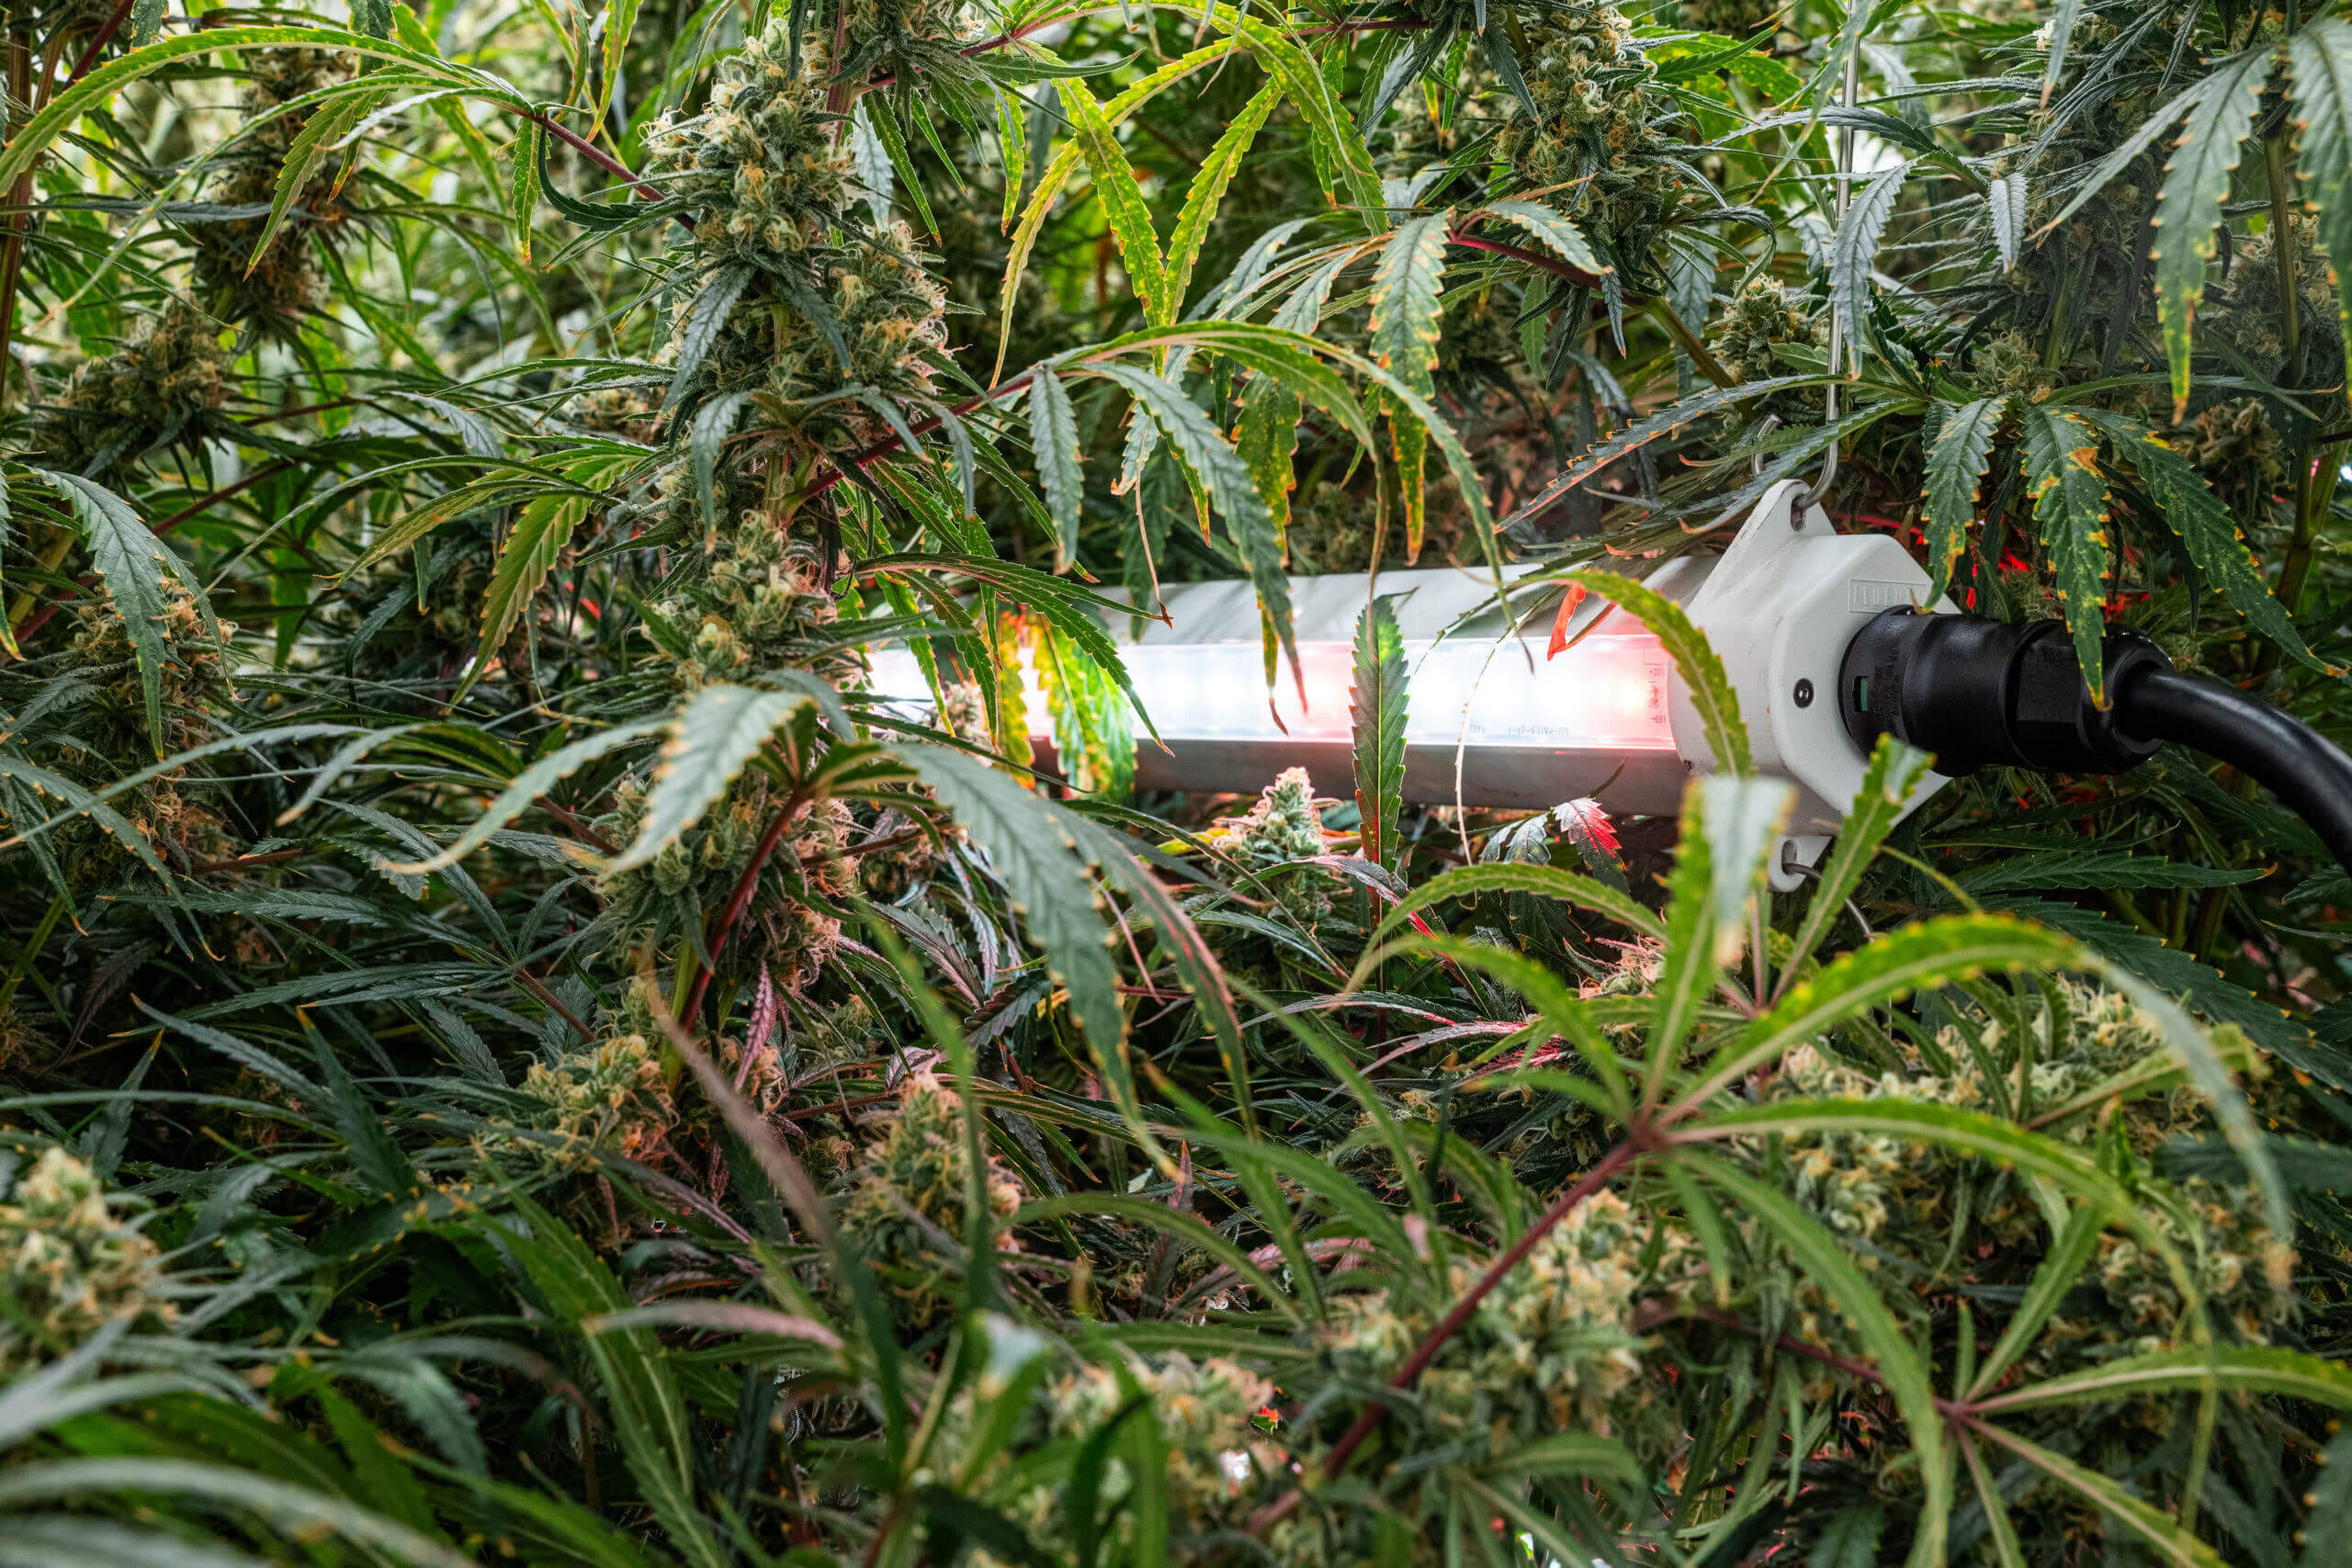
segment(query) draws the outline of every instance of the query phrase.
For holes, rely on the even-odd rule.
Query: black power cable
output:
[[[2309,825],[2344,867],[2352,872],[2352,757],[2302,723],[2219,682],[2178,672],[2156,645],[2128,630],[2110,629],[2104,643],[2104,680],[2113,705],[2102,710],[2094,704],[2063,622],[2000,623],[1967,615],[1936,615],[1898,607],[1872,618],[1849,644],[1841,665],[1839,705],[1848,733],[1867,752],[1886,733],[1935,755],[1937,771],[1955,777],[2003,763],[2053,773],[2097,774],[2127,772],[2170,741],[2228,762],[2260,782]]]

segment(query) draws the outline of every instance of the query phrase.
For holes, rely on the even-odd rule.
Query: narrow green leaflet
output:
[[[1788,376],[1708,389],[1634,423],[1600,442],[1568,465],[1554,479],[1502,520],[1504,525],[1546,512],[1569,491],[1587,483],[1605,468],[1647,445],[1680,431],[1697,421],[1731,405],[1772,391],[1820,384],[1827,378],[1820,376]]]
[[[313,114],[293,139],[275,186],[271,212],[248,258],[245,270],[250,273],[277,237],[293,201],[306,186],[333,143],[364,118],[383,96],[376,92],[359,92],[337,100]]]
[[[1897,824],[1911,795],[1930,768],[1928,754],[1885,734],[1874,749],[1838,837],[1822,863],[1804,919],[1792,942],[1792,953],[1813,954],[1865,874],[1888,833]]]
[[[2169,367],[2176,423],[2186,418],[2190,382],[2190,326],[2205,288],[2207,265],[2216,254],[2222,205],[2275,58],[2271,48],[2250,50],[2207,78],[2205,93],[2190,107],[2182,134],[2167,164],[2153,221],[2157,231],[2153,251],[2159,318]]]
[[[653,1330],[635,1325],[583,1334],[584,1344],[610,1410],[613,1431],[630,1472],[671,1546],[694,1568],[726,1568],[732,1556],[720,1547],[698,1505],[695,1485],[695,1454],[689,1404]],[[636,1306],[601,1259],[561,1222],[519,1193],[514,1200],[518,1215],[502,1222],[500,1242],[558,1320],[572,1326],[613,1316]]]
[[[1721,1190],[1737,1211],[1763,1222],[1860,1337],[1900,1414],[1917,1461],[1917,1475],[1925,1495],[1917,1534],[1927,1541],[1941,1543],[1951,1508],[1951,1472],[1943,1457],[1944,1422],[1937,1406],[1929,1369],[1923,1356],[1915,1348],[1844,1245],[1778,1190],[1721,1160],[1692,1159],[1702,1179]]]
[[[1720,660],[1681,607],[1633,579],[1593,569],[1564,573],[1564,581],[1575,582],[1630,614],[1659,639],[1682,677],[1721,772],[1746,774],[1752,767],[1749,739],[1740,715],[1737,697]]]
[[[1193,998],[1200,1016],[1215,1041],[1246,1133],[1255,1138],[1258,1128],[1250,1094],[1248,1056],[1234,1001],[1217,958],[1182,904],[1114,832],[1097,823],[1078,819],[1080,840],[1105,881],[1134,902],[1126,919],[1148,921],[1180,983]]]
[[[1710,928],[1712,911],[1711,888],[1715,880],[1712,839],[1707,819],[1711,798],[1699,780],[1693,780],[1685,790],[1674,868],[1667,883],[1666,927],[1657,980],[1649,999],[1642,1103],[1645,1117],[1655,1111],[1670,1069],[1679,1065],[1683,1045],[1702,1003],[1713,993],[1723,960]]]
[[[1076,790],[1124,800],[1133,790],[1136,742],[1127,705],[1120,686],[1100,662],[1083,651],[1067,633],[1049,622],[1039,629],[1035,656],[1036,671],[1052,718],[1058,764]]]
[[[1680,1097],[1680,1104],[1694,1107],[1839,1021],[1920,989],[1983,973],[2032,968],[2053,971],[2085,968],[2091,960],[2084,946],[2065,936],[2000,915],[1941,917],[1907,925],[1847,953],[1793,987],[1769,1010],[1746,1023],[1707,1066],[1700,1082]]]
[[[1049,369],[1040,368],[1030,387],[1028,401],[1031,442],[1041,487],[1056,525],[1056,570],[1066,570],[1075,557],[1084,496],[1080,450],[1074,410],[1058,376]]]
[[[1858,354],[1870,340],[1867,332],[1872,291],[1871,276],[1880,243],[1912,165],[1906,163],[1892,166],[1871,180],[1853,199],[1834,236],[1829,274],[1832,300],[1849,354]]]
[[[1967,547],[1994,439],[2009,400],[2004,394],[1963,404],[1939,403],[1940,425],[1926,457],[1926,532],[1931,582],[1926,597],[1930,605],[1948,591],[1953,568]]]
[[[1978,1401],[1979,1409],[1989,1414],[2058,1404],[2094,1403],[2154,1393],[2197,1391],[2204,1387],[2310,1401],[2341,1409],[2352,1407],[2352,1371],[2334,1361],[2278,1346],[2214,1346],[2154,1352],[2112,1361]]]
[[[1227,128],[1193,177],[1169,243],[1166,269],[1171,315],[1182,310],[1201,251],[1226,191],[1254,141],[1283,96],[1279,81],[1265,85]]]
[[[2225,1560],[2169,1517],[2124,1488],[2120,1483],[2030,1442],[1996,1425],[1987,1423],[1977,1429],[1984,1438],[2006,1449],[2093,1503],[2143,1542],[2152,1560],[2178,1568],[2226,1568]]]
[[[388,863],[386,869],[402,874],[423,874],[457,863],[485,842],[556,784],[589,762],[664,729],[671,721],[656,719],[619,726],[558,749],[516,775],[514,781],[454,842],[429,859],[413,863]]]
[[[1736,774],[1716,774],[1696,782],[1694,786],[1704,802],[1704,831],[1709,843],[1708,937],[1719,964],[1731,964],[1747,943],[1750,907],[1766,871],[1766,854],[1781,834],[1794,799],[1793,787],[1781,780],[1744,778]]]
[[[1569,265],[1597,275],[1613,270],[1594,254],[1580,231],[1573,223],[1552,208],[1533,201],[1508,200],[1491,203],[1482,210],[1513,223],[1536,238]]]
[[[106,1503],[134,1495],[149,1499],[186,1498],[214,1509],[254,1516],[272,1522],[295,1539],[314,1543],[336,1535],[387,1561],[433,1568],[469,1568],[474,1559],[347,1498],[247,1468],[144,1453],[20,1463],[0,1473],[0,1507],[12,1511],[25,1504],[51,1506],[85,1495]],[[203,1561],[181,1557],[185,1539],[175,1531],[170,1563]]]
[[[1376,362],[1427,396],[1437,357],[1445,254],[1451,211],[1414,219],[1396,230],[1382,252],[1373,277],[1369,346]]]
[[[562,475],[578,489],[536,496],[522,508],[503,547],[483,604],[481,645],[466,686],[478,680],[499,653],[522,610],[543,585],[602,489],[641,460],[641,453],[624,450],[595,452],[562,464]]]
[[[2251,553],[2235,515],[2211,491],[2201,474],[2145,425],[2112,412],[2086,407],[2076,411],[2079,417],[2100,427],[2117,446],[2119,455],[2137,471],[2164,519],[2181,540],[2202,579],[2219,591],[2255,629],[2304,666],[2332,675],[2341,672],[2313,656]]]
[[[1986,197],[1988,214],[2005,272],[2014,271],[2020,255],[2027,226],[2028,200],[2028,181],[2023,172],[1998,176],[1991,182]]]
[[[1102,207],[1125,269],[1151,324],[1163,327],[1173,322],[1181,302],[1173,297],[1159,250],[1157,232],[1137,188],[1134,175],[1102,107],[1080,82],[1066,78],[1057,84],[1080,151],[1088,167],[1094,193]]]
[[[1000,293],[1001,308],[1007,331],[1001,333],[990,380],[1001,378],[1021,279],[1049,211],[1081,160],[1080,148],[1072,142],[1057,152],[1039,175],[1012,237]],[[1238,44],[1231,38],[1209,42],[1130,85],[1102,107],[1102,118],[1114,128],[1143,103],[1187,75],[1233,52]]]
[[[2352,256],[2352,26],[2333,16],[2307,22],[2289,41],[2289,60],[2293,80],[2292,108],[2301,131],[2295,167],[2315,211],[2319,240],[2330,258]],[[2338,264],[2330,268],[2337,291],[2338,330],[2345,344],[2346,377],[2352,377],[2352,265]]]
[[[1425,398],[1432,391],[1442,310],[1442,278],[1451,211],[1413,219],[1395,231],[1382,254],[1372,284],[1371,347],[1375,361]],[[1417,420],[1391,419],[1399,487],[1406,516],[1407,560],[1417,559],[1426,526],[1426,499],[1423,480],[1428,434]]]
[[[1330,81],[1300,44],[1271,25],[1247,15],[1230,18],[1232,28],[1281,85],[1309,132],[1317,171],[1328,198],[1354,211],[1368,233],[1379,234],[1390,228],[1386,198],[1362,134]]]
[[[2037,523],[2056,579],[2057,591],[2088,690],[2098,707],[2107,706],[2103,668],[2105,581],[2110,563],[2108,485],[2099,468],[2097,433],[2076,414],[2041,404],[2026,403],[2019,408],[2025,476],[2034,497]]]
[[[689,310],[680,333],[676,366],[662,406],[673,409],[718,338],[734,307],[754,276],[754,268],[737,262],[715,269]]]
[[[518,135],[509,152],[513,162],[507,215],[517,256],[526,267],[531,264],[532,221],[542,194],[540,162],[544,153],[545,131],[535,119]]]
[[[1385,916],[1365,944],[1367,957],[1360,962],[1346,988],[1359,989],[1380,944],[1427,908],[1448,899],[1469,899],[1487,893],[1519,893],[1552,898],[1600,913],[1642,936],[1663,942],[1667,930],[1657,918],[1629,896],[1593,878],[1544,863],[1513,863],[1465,865],[1446,871],[1403,896]]]
[[[74,475],[32,468],[33,474],[65,498],[84,533],[93,566],[104,581],[114,610],[130,634],[139,671],[152,746],[160,759],[165,751],[162,698],[162,671],[166,656],[161,626],[167,608],[163,582],[168,576],[192,595],[210,636],[220,636],[200,585],[187,564],[142,522],[126,501],[97,482]]]
[[[593,119],[602,123],[610,112],[613,95],[622,77],[622,73],[639,6],[639,0],[608,0],[602,14],[602,66]]]
[[[1290,658],[1294,677],[1304,693],[1304,676],[1295,648],[1291,603],[1281,539],[1272,517],[1245,462],[1202,410],[1171,383],[1135,367],[1097,362],[1085,368],[1125,388],[1160,427],[1204,488],[1215,509],[1225,521],[1243,558],[1276,644]]]
[[[815,702],[807,693],[766,691],[720,682],[702,688],[671,721],[638,837],[606,869],[615,874],[645,864],[678,840],[727,789],[779,726],[797,710]]]
[[[1354,670],[1350,694],[1355,789],[1361,821],[1360,852],[1364,859],[1394,870],[1402,846],[1397,825],[1401,817],[1408,697],[1407,671],[1400,631],[1388,597],[1374,599],[1359,616],[1354,637]]]
[[[443,60],[438,56],[358,32],[308,23],[301,26],[235,26],[193,30],[159,39],[130,53],[104,62],[54,96],[40,111],[21,126],[0,152],[0,187],[11,185],[85,114],[101,107],[121,89],[190,56],[217,53],[232,55],[263,49],[296,47],[345,51],[364,58],[404,63],[433,78],[525,113],[530,108],[518,94],[491,74]]]
[[[1108,1093],[1147,1148],[1157,1147],[1145,1124],[1126,1053],[1125,1019],[1098,894],[1088,879],[1080,846],[1082,826],[1060,807],[1023,787],[1010,774],[956,750],[921,743],[904,743],[894,749],[987,853],[1056,978],[1068,989],[1069,1004]]]

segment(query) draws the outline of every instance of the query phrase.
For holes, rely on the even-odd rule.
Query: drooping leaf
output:
[[[2338,17],[2312,19],[2291,36],[2288,47],[2292,83],[2291,108],[2300,130],[2296,172],[2316,213],[2318,238],[2330,259],[2330,273],[2337,289],[2338,332],[2345,344],[2346,376],[2352,377],[2352,264],[2336,258],[2352,257],[2352,26]]]
[[[1552,208],[1533,201],[1507,200],[1490,203],[1483,210],[1518,225],[1571,265],[1597,275],[1613,270],[1594,253],[1579,229]]]
[[[662,1525],[667,1542],[693,1568],[724,1568],[732,1556],[721,1547],[695,1498],[695,1450],[690,1407],[674,1371],[651,1328],[630,1326],[582,1334],[590,1359],[599,1374],[613,1431],[644,1500]],[[602,1260],[557,1218],[518,1194],[515,1218],[503,1223],[500,1243],[558,1320],[574,1327],[622,1313],[635,1305]]]
[[[1137,190],[1133,172],[1100,105],[1081,82],[1065,79],[1057,85],[1079,149],[1087,165],[1095,196],[1102,207],[1125,269],[1148,321],[1157,327],[1172,323],[1182,302],[1173,296],[1151,218]]]
[[[1250,15],[1232,17],[1234,30],[1279,84],[1306,127],[1318,178],[1329,200],[1352,210],[1368,233],[1379,234],[1390,227],[1385,196],[1362,135],[1337,91],[1305,49],[1275,27]]]
[[[2028,181],[2023,172],[1996,176],[1990,184],[1986,197],[1989,217],[2004,272],[2013,271],[2018,262],[2027,225]],[[2071,6],[2075,0],[2062,0]]]
[[[1995,1423],[1977,1428],[1984,1438],[2007,1450],[2098,1506],[2126,1531],[2139,1538],[2152,1560],[2177,1568],[2225,1568],[2221,1555],[2158,1508],[2136,1495],[2121,1483],[2038,1445]]]
[[[361,92],[339,98],[313,112],[292,140],[275,186],[270,214],[245,263],[249,275],[279,235],[292,204],[306,188],[334,141],[358,123],[379,102],[379,95]]]
[[[636,840],[608,864],[607,873],[620,873],[647,863],[678,840],[719,798],[782,723],[798,710],[816,702],[808,693],[763,690],[716,682],[697,691],[671,721]]]
[[[1901,1417],[1922,1482],[1922,1510],[1917,1529],[1926,1540],[1941,1541],[1951,1506],[1951,1472],[1944,1461],[1945,1422],[1937,1407],[1930,1370],[1844,1245],[1780,1190],[1726,1163],[1709,1158],[1692,1161],[1702,1179],[1717,1187],[1739,1212],[1761,1221],[1859,1337]]]
[[[707,356],[755,271],[747,265],[733,262],[714,271],[689,310],[681,332],[675,369],[664,400],[664,409],[673,408]]]
[[[1306,682],[1295,649],[1292,609],[1280,536],[1245,462],[1202,410],[1169,381],[1133,367],[1107,362],[1088,366],[1090,371],[1125,388],[1165,434],[1199,480],[1238,547],[1277,646],[1287,655],[1303,697]]]
[[[1066,818],[1066,809],[1021,786],[1011,775],[959,752],[923,743],[903,743],[895,750],[985,851],[1056,977],[1067,987],[1069,1005],[1104,1088],[1148,1148],[1155,1145],[1145,1129],[1126,1053],[1125,1015],[1117,993],[1117,976],[1107,948],[1112,936],[1101,917],[1099,896],[1088,880],[1079,829]]]
[[[1589,874],[1621,892],[1628,888],[1621,840],[1609,814],[1597,799],[1588,796],[1562,803],[1550,813],[1558,830],[1577,852]]]
[[[1619,606],[1657,636],[1683,679],[1720,771],[1743,775],[1752,768],[1749,740],[1740,714],[1737,697],[1721,661],[1682,607],[1633,579],[1604,571],[1587,570],[1566,573],[1565,579]]]
[[[2201,474],[2146,426],[2113,412],[2085,407],[2079,416],[2100,427],[2117,446],[2118,454],[2138,472],[2165,521],[2181,540],[2202,580],[2216,588],[2253,627],[2306,667],[2331,675],[2340,672],[2313,655],[2252,556],[2238,519],[2210,488]]]
[[[1393,232],[1380,258],[1372,285],[1371,346],[1375,361],[1426,398],[1431,390],[1442,306],[1442,292],[1450,210],[1411,220]],[[1399,488],[1406,513],[1408,561],[1418,558],[1425,524],[1424,467],[1428,436],[1418,422],[1408,419],[1392,421]]]
[[[591,761],[664,729],[671,721],[655,719],[615,727],[558,749],[527,768],[491,803],[479,818],[445,849],[430,858],[413,863],[390,863],[387,868],[398,874],[420,875],[454,864],[481,846],[558,784]]]
[[[2188,108],[2183,130],[2167,163],[2154,216],[2154,276],[2159,317],[2168,363],[2176,423],[2186,418],[2190,384],[2191,324],[2205,288],[2207,265],[2216,254],[2222,205],[2275,58],[2271,48],[2256,48],[2224,64],[2200,85],[2206,89]]]
[[[1967,547],[1993,440],[2010,400],[1998,394],[1964,404],[1939,404],[1941,421],[1926,459],[1927,545],[1931,580],[1925,600],[1930,606],[1949,589],[1952,569]]]
[[[2098,466],[2098,436],[2094,429],[2076,414],[2042,404],[2026,403],[2018,408],[2024,472],[2035,502],[2035,515],[2056,580],[2056,589],[2086,684],[2097,705],[2108,706],[2103,671],[2105,583],[2110,562],[2108,483]]]
[[[1873,177],[1853,198],[1837,230],[1833,243],[1830,278],[1831,298],[1849,355],[1858,355],[1871,339],[1866,334],[1873,292],[1871,276],[1882,238],[1912,165],[1899,163]]]
[[[159,759],[165,753],[161,680],[166,653],[163,625],[167,609],[163,581],[170,577],[192,596],[206,631],[217,640],[219,630],[198,581],[185,562],[141,520],[128,502],[96,481],[75,475],[33,468],[30,472],[65,498],[84,534],[92,565],[104,581],[115,612],[130,635],[139,672],[150,739]]]
[[[1083,499],[1081,459],[1075,413],[1059,377],[1050,369],[1040,368],[1032,383],[1028,398],[1030,437],[1041,487],[1057,526],[1056,569],[1064,570],[1075,558]]]
[[[1888,833],[1896,826],[1930,763],[1927,754],[1885,734],[1876,744],[1837,839],[1823,862],[1804,918],[1792,940],[1792,950],[1800,959],[1812,954],[1857,887]]]
[[[1201,251],[1226,192],[1262,127],[1282,99],[1281,84],[1277,81],[1263,85],[1229,124],[1193,176],[1168,244],[1166,272],[1171,315],[1182,310]]]

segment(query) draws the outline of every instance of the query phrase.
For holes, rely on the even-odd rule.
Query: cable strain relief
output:
[[[2114,698],[2136,675],[2148,669],[2172,669],[2171,660],[2146,637],[2126,628],[2108,627],[2103,640],[2102,687],[2109,706],[2098,707],[2082,675],[2078,653],[2063,622],[2036,623],[2014,659],[2007,729],[2017,764],[2045,772],[2077,774],[2114,773],[2127,771],[2154,756],[2161,743],[2130,735],[2118,726]]]

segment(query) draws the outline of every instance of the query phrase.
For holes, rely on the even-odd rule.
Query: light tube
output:
[[[1344,795],[1352,782],[1351,704],[1353,629],[1374,591],[1394,604],[1408,671],[1405,796],[1421,803],[1538,810],[1587,795],[1616,813],[1673,814],[1691,776],[1719,767],[1720,718],[1702,715],[1661,645],[1639,624],[1594,594],[1570,618],[1570,646],[1548,659],[1549,613],[1513,631],[1495,606],[1496,580],[1487,572],[1443,569],[1293,579],[1289,582],[1306,703],[1283,667],[1269,701],[1255,591],[1238,581],[1166,585],[1161,597],[1169,621],[1110,626],[1129,679],[1166,746],[1139,739],[1136,781],[1140,787],[1249,795],[1291,766],[1305,766],[1321,792]],[[1752,773],[1795,784],[1782,842],[1768,863],[1776,887],[1792,887],[1838,830],[1869,762],[1841,720],[1838,674],[1848,646],[1864,624],[1894,604],[1951,611],[1948,601],[1926,604],[1927,575],[1894,539],[1877,534],[1841,535],[1793,479],[1768,489],[1719,557],[1689,554],[1656,566],[1643,580],[1705,637],[1738,704]],[[888,649],[873,654],[875,694],[927,709],[932,699],[911,652]],[[1041,684],[1023,656],[1028,732],[1049,750],[1052,727]],[[1944,781],[1928,773],[1902,807],[1907,811]],[[1505,569],[1516,580],[1538,568]]]

